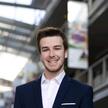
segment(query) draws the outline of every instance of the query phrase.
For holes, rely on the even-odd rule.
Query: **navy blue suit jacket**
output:
[[[93,92],[92,87],[91,87],[87,85],[82,84],[79,82],[72,79],[68,76],[66,75],[63,80],[58,91],[56,98],[53,105],[53,108],[93,108]],[[41,87],[41,76],[39,79],[28,83],[17,87],[16,90],[14,106],[14,108],[43,108],[42,104]]]

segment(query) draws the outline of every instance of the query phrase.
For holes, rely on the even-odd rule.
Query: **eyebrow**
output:
[[[62,48],[62,45],[55,45],[54,48]],[[46,49],[50,47],[47,46],[43,46],[42,49]]]
[[[47,46],[43,46],[42,49],[49,48]]]

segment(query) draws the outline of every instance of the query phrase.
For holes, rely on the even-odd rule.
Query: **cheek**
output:
[[[67,55],[63,52],[64,53],[62,53],[58,56],[60,57],[63,62],[64,60],[65,59]]]
[[[61,55],[63,58],[67,58],[67,51],[63,50],[61,53]]]
[[[42,54],[44,53],[41,53],[40,58],[42,61],[47,58],[47,54],[46,53]]]

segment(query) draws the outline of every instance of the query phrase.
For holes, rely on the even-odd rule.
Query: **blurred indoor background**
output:
[[[108,0],[0,0],[0,108],[13,108],[14,99],[16,86],[26,83],[35,79],[40,76],[44,68],[39,58],[39,54],[36,47],[36,36],[37,30],[43,27],[50,26],[58,27],[62,29],[66,35],[68,40],[68,48],[69,46],[68,54],[68,58],[66,59],[65,68],[66,72],[73,78],[87,84],[93,86],[94,96],[93,100],[95,108],[107,108],[108,104],[108,20],[107,22],[108,16]]]

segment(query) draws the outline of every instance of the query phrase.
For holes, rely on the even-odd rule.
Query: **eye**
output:
[[[45,52],[49,50],[47,47],[43,47],[42,50],[42,52]]]
[[[62,48],[62,46],[58,45],[59,46],[55,46],[54,49],[57,50],[61,50]]]
[[[56,50],[60,50],[62,48],[58,47],[53,48]]]

